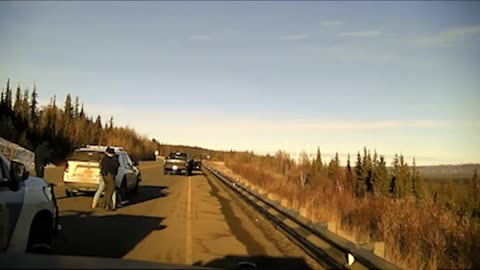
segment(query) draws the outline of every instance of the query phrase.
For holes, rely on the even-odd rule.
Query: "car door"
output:
[[[5,251],[9,247],[12,236],[23,206],[25,193],[24,182],[21,182],[19,188],[13,190],[11,187],[11,179],[8,161],[0,154],[0,250]]]
[[[129,163],[127,157],[126,153],[123,153],[120,155],[122,160],[123,165],[120,165],[124,168],[127,181],[127,187],[129,190],[133,188],[135,184],[134,179],[134,174],[133,165]]]

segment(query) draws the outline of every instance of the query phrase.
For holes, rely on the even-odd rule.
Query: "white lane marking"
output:
[[[186,264],[190,266],[193,262],[192,257],[192,199],[191,176],[189,176],[188,178],[188,182],[187,203],[187,214],[186,235]]]

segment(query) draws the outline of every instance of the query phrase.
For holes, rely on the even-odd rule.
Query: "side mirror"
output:
[[[138,161],[133,161],[133,166],[138,166],[139,165]]]
[[[10,171],[13,181],[18,183],[19,182],[26,180],[29,176],[29,173],[27,167],[22,163],[15,161],[11,161],[10,164]]]

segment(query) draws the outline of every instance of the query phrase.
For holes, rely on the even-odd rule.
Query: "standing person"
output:
[[[105,154],[101,161],[101,173],[103,177],[105,184],[105,208],[110,211],[111,210],[115,210],[116,206],[111,202],[113,202],[112,197],[115,190],[115,177],[118,171],[119,166],[120,166],[119,162],[115,156],[114,148],[107,147]]]
[[[103,178],[103,176],[102,175],[99,179],[99,185],[95,194],[93,198],[92,204],[91,208],[96,208],[98,204],[98,202],[102,193],[105,189],[105,182]],[[117,205],[117,207],[121,207],[122,206],[116,203],[118,201],[116,193],[117,194],[116,190],[115,190],[112,195],[112,201],[113,205]],[[100,163],[100,167],[101,169],[101,165]]]
[[[35,148],[35,156],[34,160],[35,166],[36,176],[39,177],[44,178],[44,167],[50,162],[51,158],[51,152],[52,152],[49,148],[49,142],[45,140],[42,143]]]

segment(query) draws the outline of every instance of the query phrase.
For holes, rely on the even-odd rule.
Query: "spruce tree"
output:
[[[350,155],[348,152],[347,161],[346,171],[345,172],[348,189],[354,194],[355,188],[355,182],[353,176],[353,174],[350,162]]]
[[[21,93],[20,85],[18,85],[16,89],[14,104],[14,105],[13,109],[16,115],[21,115],[22,100]]]
[[[30,120],[31,124],[32,122],[32,128],[35,130],[33,131],[37,130],[38,127],[39,117],[37,109],[38,102],[37,100],[38,94],[37,96],[36,84],[34,84],[34,85],[30,100],[30,114],[29,112]]]
[[[400,178],[400,172],[399,159],[397,154],[395,154],[392,164],[393,170],[392,172],[392,176],[390,186],[390,191],[397,199],[399,196],[400,190],[398,182],[398,178]]]
[[[382,194],[386,196],[389,195],[390,191],[390,176],[386,166],[386,162],[383,155],[381,155],[379,160],[376,165],[375,170],[376,188],[375,192]]]
[[[80,114],[79,109],[79,98],[80,97],[76,96],[74,106],[74,118],[77,119],[78,119]]]
[[[355,168],[356,180],[355,195],[358,197],[363,197],[365,194],[366,189],[365,180],[364,175],[365,177],[364,169],[361,157],[360,152],[357,152],[357,159]]]
[[[5,95],[5,102],[6,110],[10,113],[12,109],[12,91],[10,87],[10,79],[8,79],[7,82],[6,90]]]

